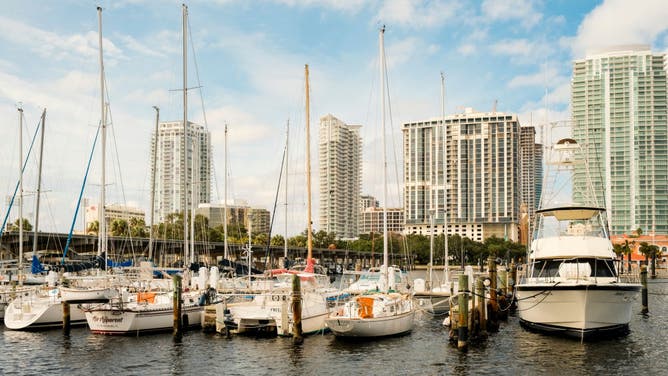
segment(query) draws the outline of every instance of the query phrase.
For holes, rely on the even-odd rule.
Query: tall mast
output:
[[[45,119],[46,109],[44,109],[41,118],[41,129],[40,150],[38,166],[38,175],[36,195],[35,212],[35,222],[33,228],[33,255],[37,255],[38,241],[39,211],[40,205],[41,185],[42,173],[43,151],[44,142],[45,126]]]
[[[385,289],[389,289],[389,281],[387,268],[389,263],[388,256],[388,243],[387,234],[388,236],[387,221],[388,191],[387,184],[387,161],[386,138],[386,133],[385,92],[385,63],[384,40],[384,34],[385,28],[384,26],[380,29],[379,36],[380,72],[381,101],[382,135],[382,143],[383,151],[382,155],[383,159],[383,217],[383,260],[384,272],[383,276]]]
[[[154,145],[152,165],[151,190],[150,193],[150,217],[149,232],[148,259],[151,260],[153,259],[153,250],[154,242],[153,229],[154,221],[155,199],[155,190],[157,170],[157,159],[159,143],[159,107],[153,106],[156,112],[156,116],[154,134]]]
[[[448,237],[448,169],[447,146],[447,127],[445,121],[445,77],[442,71],[441,74],[441,99],[442,97],[441,106],[442,130],[443,156],[443,179],[444,191],[443,211],[444,229],[444,280],[447,285],[449,282],[449,260]]]
[[[285,225],[284,251],[284,260],[287,260],[288,254],[288,180],[289,170],[288,166],[289,158],[289,118],[286,127],[286,144],[285,151],[286,149],[285,166],[285,173],[284,177],[285,181],[284,183],[285,187],[284,189],[285,201],[285,209],[284,213]]]
[[[188,222],[187,220],[188,216],[187,179],[188,175],[187,156],[187,89],[187,14],[188,12],[186,4],[182,4],[182,23],[183,45],[182,56],[183,64],[183,135],[181,144],[182,152],[182,161],[181,165],[182,169],[181,173],[182,187],[182,202],[183,228],[184,266],[188,267]]]
[[[199,177],[199,173],[195,174],[199,167],[197,160],[199,157],[198,149],[196,143],[196,137],[192,137],[192,143],[193,151],[191,159],[191,166],[192,171],[191,178],[191,203],[190,226],[190,255],[189,259],[191,263],[195,263],[195,256],[194,252],[195,248],[195,224],[196,202],[198,202],[198,193],[197,191],[199,183],[199,178],[196,182],[195,176]]]
[[[102,7],[97,7],[98,13],[99,35],[98,34],[99,44],[100,81],[100,91],[101,131],[101,180],[99,209],[98,211],[99,215],[98,224],[99,222],[98,240],[99,244],[98,251],[98,256],[104,253],[106,258],[107,246],[107,236],[105,204],[106,204],[106,115],[104,77],[103,52],[102,23]]]
[[[224,190],[223,215],[224,237],[224,260],[229,260],[228,247],[228,239],[227,228],[228,224],[227,207],[227,194],[228,172],[227,164],[228,140],[228,127],[225,123],[225,130],[224,134],[225,138],[224,165]]]
[[[306,124],[306,159],[306,171],[307,193],[307,251],[308,249],[307,258],[307,265],[305,271],[309,272],[313,272],[313,267],[312,250],[313,246],[312,231],[312,221],[311,214],[312,216],[311,189],[311,174],[310,151],[310,109],[309,86],[309,74],[308,63],[305,66],[305,92],[306,104],[305,108]]]
[[[18,161],[19,165],[19,212],[18,216],[19,218],[18,222],[19,230],[19,285],[23,285],[23,280],[22,276],[23,272],[23,159],[22,134],[23,112],[23,108],[19,106],[18,110],[19,114],[19,157]]]

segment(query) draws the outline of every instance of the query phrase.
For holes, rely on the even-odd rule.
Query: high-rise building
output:
[[[151,162],[155,154],[157,160],[155,165],[156,171],[151,170],[152,178],[155,173],[155,215],[158,221],[163,221],[168,214],[183,212],[183,172],[186,171],[186,182],[185,197],[187,201],[187,209],[191,210],[194,201],[195,208],[199,203],[209,203],[211,192],[211,147],[210,134],[200,125],[188,121],[186,142],[187,158],[184,166],[182,150],[182,146],[184,131],[182,121],[160,122],[158,129],[158,142],[156,151],[156,134],[152,134],[151,151]]]
[[[403,124],[404,164],[404,190],[406,233],[430,235],[432,215],[434,222],[434,233],[443,233],[447,227],[448,234],[458,234],[479,242],[490,236],[518,240],[518,221],[520,206],[519,138],[520,128],[517,116],[499,112],[481,113],[468,108],[464,113],[446,116],[444,128],[442,118]]]
[[[362,143],[359,131],[362,125],[348,125],[330,114],[320,118],[319,141],[319,173],[320,193],[319,197],[320,205],[319,217],[321,229],[329,233],[334,233],[337,239],[352,239],[359,236],[359,223],[361,188],[362,160]]]
[[[227,205],[219,204],[207,204],[209,203],[200,204],[196,210],[196,214],[204,215],[208,220],[209,227],[217,227],[224,226],[225,220],[224,214],[227,209],[227,217],[228,231],[232,231],[232,229],[242,224],[246,230],[250,230],[253,236],[264,233],[268,234],[271,222],[271,216],[268,210],[261,208],[251,208],[247,203],[243,202],[244,203]]]
[[[529,223],[533,223],[533,219],[535,211],[538,207],[542,188],[543,172],[543,151],[542,144],[535,143],[536,133],[535,127],[530,126],[525,127],[520,127],[520,144],[519,155],[521,204],[527,204],[527,213],[529,217]]]
[[[373,196],[366,195],[361,196],[360,219],[359,230],[360,234],[379,233],[383,233],[384,229],[384,217],[385,209],[380,206],[379,201]],[[388,232],[400,233],[404,233],[404,221],[403,208],[387,208],[387,216]]]
[[[589,54],[583,59],[574,61],[571,90],[573,136],[583,149],[588,163],[588,173],[583,167],[577,168],[574,178],[574,201],[583,200],[581,193],[589,178],[595,190],[596,203],[607,208],[612,234],[629,233],[639,227],[646,233],[668,234],[668,142],[666,54],[652,53],[649,46],[639,45],[629,45]]]

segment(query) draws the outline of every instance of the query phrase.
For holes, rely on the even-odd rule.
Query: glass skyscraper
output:
[[[590,177],[596,194],[596,201],[607,208],[613,234],[629,233],[639,227],[646,233],[668,234],[668,146],[666,58],[664,54],[652,53],[649,46],[631,45],[590,54],[584,59],[574,61],[571,90],[573,136],[584,149],[588,163],[589,174],[582,168],[576,169],[573,191],[575,203],[583,199],[580,193]]]

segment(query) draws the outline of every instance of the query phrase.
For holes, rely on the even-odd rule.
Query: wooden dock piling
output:
[[[174,291],[173,296],[173,336],[181,336],[182,332],[181,307],[182,309],[181,301],[182,285],[182,281],[181,276],[177,275],[172,276],[173,282]]]
[[[301,292],[300,280],[298,275],[294,275],[293,278],[292,309],[293,315],[293,328],[292,332],[293,338],[293,343],[298,344],[303,343],[302,328],[301,315],[302,315]],[[287,326],[287,322],[283,324]]]
[[[468,287],[468,275],[463,274],[459,276],[458,284],[459,292],[458,301],[459,309],[458,332],[458,338],[457,342],[459,350],[467,350],[468,344],[468,310],[469,306],[468,301],[468,296],[469,292]]]
[[[649,313],[648,306],[648,292],[647,271],[647,267],[646,265],[642,265],[640,274],[642,287],[642,308],[641,313],[643,314],[647,314]]]
[[[64,301],[62,302],[63,314],[63,330],[64,334],[70,334],[71,324],[70,303]]]

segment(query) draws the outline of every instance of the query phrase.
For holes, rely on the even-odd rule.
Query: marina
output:
[[[370,374],[417,375],[481,374],[498,375],[535,374],[599,374],[618,375],[639,374],[650,375],[661,374],[665,366],[664,348],[668,341],[668,331],[662,330],[668,317],[668,278],[649,280],[649,315],[642,315],[640,298],[633,303],[629,334],[611,340],[587,341],[532,332],[521,327],[517,313],[511,313],[507,321],[501,324],[498,332],[489,335],[485,340],[471,345],[467,352],[461,352],[449,341],[447,328],[443,327],[441,318],[418,310],[412,332],[406,335],[372,340],[354,340],[339,338],[328,332],[306,336],[302,345],[295,345],[289,337],[258,338],[205,333],[200,330],[187,331],[179,340],[169,333],[121,337],[97,335],[82,327],[72,328],[68,336],[58,329],[34,332],[12,331],[3,327],[0,331],[0,345],[4,352],[0,365],[4,374],[62,374],[81,375],[102,369],[109,374],[162,374],[291,375],[295,374],[308,375]],[[412,278],[424,277],[424,271],[412,272]]]

